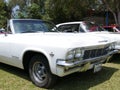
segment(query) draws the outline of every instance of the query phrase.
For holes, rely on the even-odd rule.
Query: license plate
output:
[[[102,64],[98,64],[94,65],[94,73],[99,72],[102,68]]]

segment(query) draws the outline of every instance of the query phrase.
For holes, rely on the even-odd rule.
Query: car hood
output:
[[[107,38],[112,41],[112,40],[115,41],[120,42],[120,33],[114,32],[110,32],[102,31],[100,32],[93,32],[91,33],[97,35],[95,36],[100,36],[106,38]]]
[[[110,42],[106,39],[98,36],[90,35],[86,33],[87,34],[83,33],[85,34],[80,33],[82,34],[78,33],[28,33],[26,34],[16,34],[9,36],[9,39],[17,43],[29,44],[30,46],[30,44],[35,45],[51,46],[60,47],[83,47],[87,46],[100,45],[105,44]]]

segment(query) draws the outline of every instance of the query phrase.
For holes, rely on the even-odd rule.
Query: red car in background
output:
[[[108,26],[103,26],[103,28],[110,32],[119,32],[120,34],[120,27],[116,25],[112,25]]]

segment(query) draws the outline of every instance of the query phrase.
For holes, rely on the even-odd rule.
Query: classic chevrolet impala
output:
[[[94,72],[100,71],[102,66],[101,65],[109,56],[116,52],[116,50],[114,50],[115,44],[115,42],[112,42],[106,39],[101,37],[93,36],[81,33],[82,34],[74,33],[69,34],[67,33],[62,33],[58,32],[56,28],[52,23],[40,20],[34,19],[11,19],[7,25],[7,29],[5,33],[0,35],[0,62],[3,63],[11,65],[25,70],[28,71],[30,77],[32,82],[36,85],[40,87],[48,88],[52,86],[55,82],[57,77],[62,77],[70,74],[76,72],[80,72],[92,69],[94,70]]]

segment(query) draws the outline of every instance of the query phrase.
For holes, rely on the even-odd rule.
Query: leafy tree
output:
[[[39,5],[38,5],[34,3],[32,4],[30,5],[32,6],[27,7],[27,18],[40,19],[41,19],[41,14]]]
[[[6,2],[5,4],[4,0],[0,0],[0,28],[3,28],[1,27],[5,28],[6,23],[7,19],[7,11]]]
[[[35,4],[39,5],[40,9],[40,11],[43,15],[45,12],[45,2],[48,0],[32,0],[31,3],[37,3]]]
[[[27,1],[29,0],[9,0],[8,6],[12,11],[12,7],[13,8],[17,5],[21,6],[19,7],[22,8],[26,5],[27,5]]]
[[[17,4],[19,7],[19,9],[16,14],[17,16],[17,18],[36,18],[40,19],[41,18],[43,13],[44,13],[44,4],[45,0],[10,0],[9,4],[8,5],[8,6],[11,11],[10,14],[11,12],[12,18],[16,18],[14,15],[12,10],[14,9],[12,8],[15,8]]]
[[[27,3],[26,4],[27,0],[9,0],[8,6],[7,6],[9,10],[9,12],[11,16],[10,18],[15,18],[14,14],[13,13],[13,7],[14,9],[17,5],[18,6],[20,7],[20,11],[24,10],[24,6],[25,7]]]
[[[51,19],[52,17],[53,21],[56,21],[56,23],[60,22],[71,21],[75,21],[80,20],[85,17],[88,16],[88,12],[92,7],[90,3],[93,3],[94,0],[93,1],[89,0],[47,0],[47,7],[46,5],[47,12],[49,15]]]

